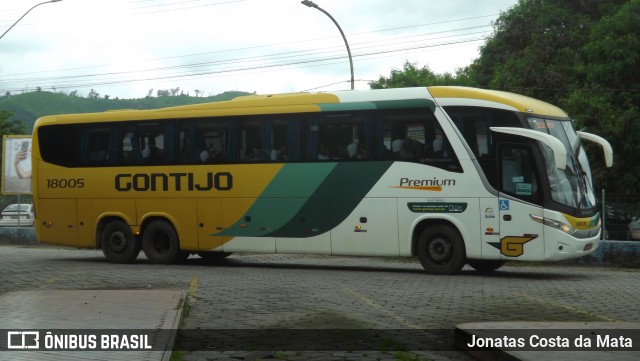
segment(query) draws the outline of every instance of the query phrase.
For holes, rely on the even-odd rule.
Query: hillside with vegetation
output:
[[[42,116],[60,114],[102,112],[107,110],[126,109],[152,109],[209,102],[230,100],[238,96],[250,94],[245,92],[231,91],[212,96],[204,97],[200,96],[196,97],[182,94],[178,95],[173,95],[169,92],[158,91],[159,96],[149,96],[139,99],[115,99],[95,97],[79,97],[73,92],[69,94],[43,91],[36,91],[15,95],[6,94],[0,98],[0,110],[11,113],[10,120],[19,120],[25,123],[30,133],[35,121]]]

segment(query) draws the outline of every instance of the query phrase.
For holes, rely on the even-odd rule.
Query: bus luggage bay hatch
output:
[[[33,167],[36,234],[39,242],[84,248],[101,248],[109,262],[132,263],[142,249],[152,263],[174,263],[194,253],[210,259],[225,257],[234,252],[301,253],[335,255],[417,257],[426,271],[433,274],[453,274],[467,264],[481,271],[495,270],[508,260],[550,261],[581,257],[597,249],[601,229],[589,164],[581,141],[600,143],[608,167],[613,161],[611,146],[601,137],[575,130],[567,113],[552,105],[516,94],[464,87],[426,87],[379,90],[244,96],[230,101],[148,110],[126,110],[41,117],[33,130]]]

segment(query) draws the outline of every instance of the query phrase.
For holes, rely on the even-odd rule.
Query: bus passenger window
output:
[[[385,111],[378,114],[377,127],[382,129],[383,143],[376,148],[378,158],[420,163],[454,172],[462,172],[460,164],[452,149],[448,140],[433,113],[430,109],[415,108],[413,109],[397,109]]]
[[[116,157],[116,153],[109,155],[109,147],[111,140],[111,129],[103,126],[97,127],[94,126],[90,127],[85,126],[80,129],[80,135],[81,139],[80,144],[80,164],[84,166],[94,166],[107,165],[108,162],[113,163]]]
[[[98,164],[102,164],[106,163],[107,157],[107,140],[103,137],[97,136],[90,140],[90,150],[88,155],[88,159],[89,163]]]
[[[234,146],[236,139],[229,139],[231,129],[235,130],[235,122],[227,120],[222,120],[214,119],[216,122],[196,122],[194,126],[195,128],[195,140],[197,156],[195,163],[226,163],[235,161],[236,157]]]
[[[317,160],[321,161],[332,160],[363,160],[370,159],[371,150],[370,145],[371,135],[372,131],[370,118],[366,112],[354,112],[352,113],[328,113],[325,117],[316,119],[310,119],[308,124],[307,143],[307,148],[306,153],[307,159],[312,161]]]
[[[140,140],[142,164],[161,164],[165,163],[167,159],[165,153],[165,135],[161,125],[157,123],[151,123],[147,124],[142,124],[138,127]]]

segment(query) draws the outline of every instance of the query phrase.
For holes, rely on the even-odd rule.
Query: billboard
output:
[[[6,135],[3,137],[2,168],[3,168],[2,189],[3,194],[32,194],[32,182],[31,175],[32,171],[31,158],[31,148],[32,140],[30,135]]]

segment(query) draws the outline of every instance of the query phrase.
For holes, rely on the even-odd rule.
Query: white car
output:
[[[33,226],[34,220],[34,208],[32,204],[11,204],[2,211],[0,218],[0,226],[9,226],[13,227],[22,226]]]
[[[632,240],[636,240],[640,241],[640,216],[637,216],[629,223],[628,228],[628,234],[627,239]]]

